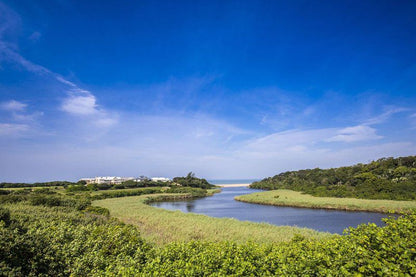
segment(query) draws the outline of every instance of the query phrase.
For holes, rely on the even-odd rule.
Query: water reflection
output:
[[[191,212],[203,214],[215,217],[228,217],[257,222],[265,222],[277,225],[286,225],[304,227],[335,233],[342,233],[345,228],[350,227],[355,227],[359,224],[373,222],[380,226],[385,224],[380,219],[387,216],[379,213],[357,212],[350,212],[329,210],[285,207],[280,207],[252,204],[237,201],[233,200],[235,196],[260,191],[246,188],[247,187],[236,187],[232,188],[223,188],[223,191],[211,197],[181,201],[159,202],[150,204],[156,207],[172,210],[179,210],[183,212]]]
[[[190,201],[186,203],[186,208],[187,212],[193,212],[195,209],[195,205],[194,201]]]

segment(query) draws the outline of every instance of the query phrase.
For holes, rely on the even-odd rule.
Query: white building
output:
[[[135,178],[133,177],[123,177],[111,176],[107,176],[105,177],[101,177],[87,178],[83,178],[79,180],[81,181],[85,181],[87,185],[88,184],[92,183],[99,184],[120,184],[123,182],[130,180],[135,180]]]
[[[84,178],[80,179],[80,181],[85,181],[87,185],[88,184],[92,183],[99,184],[120,184],[126,181],[133,180],[137,182],[146,181],[144,180],[149,180],[148,178],[144,176],[136,177],[123,177],[111,176],[107,176],[105,177]],[[150,180],[151,180],[155,182],[166,182],[171,181],[171,179],[164,177],[152,177],[154,178],[150,178]]]
[[[162,182],[166,182],[170,181],[170,179],[165,177],[152,177],[151,180],[156,182],[160,181]]]

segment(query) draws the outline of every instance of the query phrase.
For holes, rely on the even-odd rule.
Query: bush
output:
[[[60,206],[65,207],[71,207],[77,210],[83,210],[88,207],[91,203],[91,201],[87,198],[83,197],[77,198],[73,198],[60,196],[42,195],[31,195],[28,199],[30,204],[36,206],[42,205],[43,206],[52,207],[56,207]]]
[[[102,215],[108,217],[109,217],[110,213],[108,209],[96,206],[89,206],[85,209],[85,213],[86,212],[98,215]]]
[[[7,195],[11,193],[13,191],[0,189],[0,195]]]
[[[199,188],[207,189],[215,187],[216,186],[212,185],[205,179],[195,177],[194,173],[191,172],[190,171],[186,177],[177,177],[173,178],[173,182],[182,185],[180,186],[185,186]]]
[[[10,211],[7,209],[0,207],[0,221],[3,221],[7,227],[10,223]]]
[[[161,193],[163,191],[159,188],[147,188],[143,189],[139,189],[130,191],[126,191],[122,190],[117,191],[103,192],[92,197],[93,200],[122,197],[131,196],[137,196],[147,194]]]
[[[67,193],[68,192],[74,192],[83,191],[87,191],[89,190],[87,186],[83,185],[71,185],[66,188]]]
[[[171,187],[164,192],[169,193],[186,193],[190,194],[194,197],[203,197],[207,195],[207,191],[206,189],[187,187]]]

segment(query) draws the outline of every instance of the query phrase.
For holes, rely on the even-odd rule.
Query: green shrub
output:
[[[110,198],[124,197],[129,196],[137,196],[147,194],[161,193],[162,192],[161,188],[143,188],[145,189],[129,190],[121,190],[115,191],[103,192],[92,197],[93,200],[96,200]]]
[[[66,191],[69,192],[87,191],[89,190],[87,186],[83,185],[68,185],[70,186],[66,187]]]
[[[0,221],[3,221],[7,227],[10,223],[10,211],[7,209],[0,207]]]
[[[85,213],[86,212],[99,215],[103,215],[107,217],[110,215],[110,211],[108,209],[96,206],[89,206],[85,209]]]
[[[58,193],[49,189],[51,188],[43,188],[39,189],[35,189],[32,191],[36,194],[54,194]]]
[[[164,192],[169,193],[188,193],[192,195],[194,197],[202,197],[206,196],[208,190],[200,188],[184,187],[171,187]]]
[[[7,195],[11,193],[13,192],[9,190],[6,190],[0,189],[0,195]]]

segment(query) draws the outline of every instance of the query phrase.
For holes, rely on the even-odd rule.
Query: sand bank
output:
[[[249,183],[244,183],[246,184],[216,184],[216,186],[225,187],[246,187],[250,185]]]

